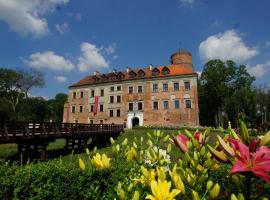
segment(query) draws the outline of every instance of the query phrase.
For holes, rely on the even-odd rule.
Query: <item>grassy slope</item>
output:
[[[143,128],[136,128],[138,129],[133,129],[127,130],[119,136],[116,140],[117,143],[121,143],[126,137],[131,144],[134,140],[134,137],[137,137],[139,140],[142,136],[147,141],[147,137],[146,133],[148,132],[152,134],[155,129]],[[0,145],[0,160],[4,160],[16,154],[17,150],[17,145],[15,144],[4,144]],[[65,145],[65,140],[63,139],[59,139],[49,145],[48,149],[51,154],[54,154],[54,152],[58,152],[56,154],[58,155],[52,157],[54,157],[54,158],[61,155],[68,159],[69,156],[62,153],[61,149],[63,149]],[[165,129],[160,131],[164,132],[166,134],[175,135],[182,130],[172,129]],[[213,144],[216,139],[216,134],[220,134],[218,132],[212,131],[210,135],[210,139],[208,143]],[[102,152],[109,153],[110,155],[110,147],[106,147],[99,150]],[[176,154],[178,150],[173,149],[173,150]],[[195,131],[191,131],[192,134]]]

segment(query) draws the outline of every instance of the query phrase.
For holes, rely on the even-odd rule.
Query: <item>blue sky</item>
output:
[[[201,72],[206,60],[218,58],[225,60],[230,59],[234,60],[239,64],[245,64],[248,68],[249,72],[257,77],[256,84],[270,86],[270,0],[264,0],[168,0],[80,0],[0,0],[0,66],[15,69],[21,68],[28,69],[34,68],[44,72],[46,83],[46,87],[32,91],[32,95],[52,98],[59,92],[67,93],[67,87],[88,74],[92,74],[96,70],[106,73],[113,69],[124,70],[128,67],[135,68],[148,66],[149,64],[158,65],[167,65],[171,54],[181,48],[190,51],[193,55],[193,60],[196,71]]]

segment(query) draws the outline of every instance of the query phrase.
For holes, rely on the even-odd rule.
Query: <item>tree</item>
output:
[[[68,96],[67,94],[62,93],[58,93],[55,97],[55,98],[48,101],[49,113],[49,117],[52,121],[57,122],[62,122],[63,112],[64,105],[67,100]]]
[[[250,120],[252,119],[255,113],[255,93],[252,84],[255,78],[249,75],[244,65],[237,66],[233,61],[228,61],[224,62],[220,60],[211,60],[205,64],[199,84],[199,95],[200,117],[200,122],[202,125],[215,126],[224,126],[224,122],[230,120],[234,126],[237,126],[237,120],[240,115]]]
[[[20,109],[19,104],[22,103],[22,100],[27,97],[30,90],[36,87],[41,87],[44,85],[44,81],[43,74],[39,72],[35,71],[28,71],[30,72],[9,69],[5,68],[0,68],[0,91],[1,97],[3,102],[7,102],[8,106],[9,104],[12,112],[13,112],[14,116],[9,119],[14,119],[18,120],[18,116],[19,110]]]

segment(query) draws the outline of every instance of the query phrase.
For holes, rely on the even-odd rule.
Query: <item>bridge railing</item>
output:
[[[106,134],[115,133],[123,131],[124,127],[123,125],[107,124],[93,124],[71,123],[62,123],[40,122],[26,122],[0,121],[0,140],[6,140],[18,138],[29,138],[38,137],[36,138],[49,137],[59,138],[61,137],[78,135],[78,136],[82,135],[101,134]]]

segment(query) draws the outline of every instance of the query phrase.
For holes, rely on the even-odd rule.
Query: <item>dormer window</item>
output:
[[[138,72],[138,77],[144,77],[145,76],[145,72],[144,71],[140,69]]]
[[[135,78],[136,77],[136,73],[134,71],[130,71],[129,74],[130,78]]]
[[[156,68],[155,67],[152,71],[152,76],[156,76],[160,74],[160,70]]]
[[[117,75],[117,79],[122,79],[126,76],[121,72],[119,72]]]
[[[168,67],[164,67],[162,70],[162,74],[165,75],[166,75],[170,73],[170,69],[169,71]]]
[[[106,81],[108,79],[106,75],[104,74],[102,74],[101,77],[102,81]]]
[[[97,82],[99,79],[95,74],[93,77],[94,82]]]

